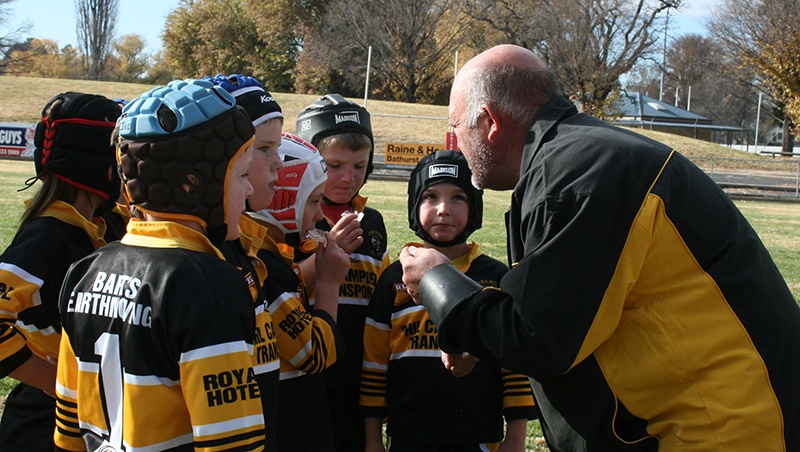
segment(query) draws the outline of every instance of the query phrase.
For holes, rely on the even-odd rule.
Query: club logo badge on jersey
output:
[[[384,235],[378,231],[374,230],[370,230],[368,233],[371,250],[372,257],[377,259],[381,259],[385,250],[385,243],[386,243]]]
[[[394,306],[400,306],[408,302],[411,298],[407,291],[407,286],[402,283],[396,283],[391,285],[391,289],[395,294]]]

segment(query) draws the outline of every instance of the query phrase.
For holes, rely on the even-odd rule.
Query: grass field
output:
[[[0,122],[38,122],[43,105],[53,96],[63,91],[77,91],[103,94],[110,98],[131,99],[153,87],[137,84],[29,78],[2,76],[0,86]],[[737,204],[762,238],[788,283],[796,299],[800,298],[800,251],[800,204],[780,204],[737,200]],[[378,101],[369,100],[367,107],[371,113],[377,153],[383,152],[382,143],[389,141],[415,143],[443,143],[447,125],[447,107]],[[387,225],[390,255],[394,261],[404,243],[419,240],[408,228],[405,183],[371,180],[361,193],[370,198],[369,205],[381,211]],[[32,191],[17,192],[34,173],[32,162],[0,160],[0,250],[5,250],[14,235],[23,207],[23,201],[33,195]],[[747,163],[728,161],[723,164],[763,171],[774,171],[776,159],[748,154],[710,143],[658,132],[635,130],[640,133],[662,142],[690,157],[729,159],[747,159]],[[509,193],[487,191],[484,200],[485,206],[483,228],[473,234],[472,239],[479,242],[484,253],[506,262],[506,247],[503,215],[508,205]],[[284,130],[293,131],[295,119],[300,110],[320,96],[271,92],[282,107],[286,119]],[[529,422],[528,451],[548,451],[542,442],[538,422]],[[0,379],[0,413],[5,396],[15,383],[11,378]],[[364,99],[351,99],[361,105]]]
[[[759,234],[782,273],[796,299],[800,301],[800,231],[800,204],[753,201],[734,201]],[[407,242],[419,240],[408,227],[406,186],[405,182],[374,181],[370,180],[361,192],[369,198],[369,205],[381,211],[385,219],[390,240],[389,247],[392,259],[396,259],[401,247]],[[488,190],[484,196],[484,212],[483,227],[470,237],[480,244],[485,253],[502,261],[507,261],[504,222],[504,214],[508,207],[510,192],[500,192]]]
[[[788,283],[796,299],[800,298],[800,236],[800,204],[787,204],[745,201],[738,201],[737,205],[753,225],[770,251]],[[419,239],[408,229],[406,195],[406,182],[369,180],[362,193],[370,198],[369,204],[383,213],[390,239],[389,248],[392,260],[396,259],[400,249],[405,243]],[[5,249],[13,238],[23,207],[23,200],[33,195],[32,191],[17,191],[33,173],[33,162],[0,160],[0,238],[0,249]],[[483,228],[473,234],[472,238],[479,243],[485,253],[502,261],[506,261],[505,244],[504,213],[508,205],[509,192],[486,191],[484,202],[485,206]],[[528,451],[547,451],[547,446],[541,443],[541,431],[536,421],[531,421],[529,426]],[[11,378],[0,379],[0,404],[15,383]]]
[[[56,94],[67,91],[75,91],[101,94],[111,98],[132,99],[156,86],[126,83],[5,76],[0,76],[0,122],[13,122],[36,123],[40,118],[42,109],[46,102]],[[370,111],[377,153],[384,153],[385,142],[416,143],[443,143],[448,129],[446,106],[441,106],[372,100],[368,100],[366,107]],[[667,144],[688,157],[727,159],[748,159],[746,163],[728,161],[716,164],[770,171],[775,170],[775,162],[792,157],[771,158],[747,153],[711,143],[666,133],[634,128],[636,132]],[[320,97],[320,95],[271,92],[281,106],[285,117],[284,130],[294,131],[297,115],[306,106]],[[363,99],[351,98],[356,103],[363,104]]]

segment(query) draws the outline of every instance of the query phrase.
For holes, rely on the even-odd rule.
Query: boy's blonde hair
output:
[[[346,132],[338,134],[327,136],[319,140],[316,146],[321,152],[331,147],[338,146],[344,147],[355,152],[363,150],[372,150],[372,142],[366,135],[354,132]]]
[[[368,138],[370,151],[364,183],[373,170],[374,147],[374,141],[371,124],[371,118],[369,112],[363,107],[346,99],[339,94],[326,94],[326,95],[307,106],[301,111],[296,122],[296,135],[311,143],[319,149],[326,149],[330,144],[321,144],[324,139],[328,137],[346,135],[362,135]],[[356,151],[362,149],[362,146],[347,146]],[[361,140],[354,138],[341,138],[345,140]]]

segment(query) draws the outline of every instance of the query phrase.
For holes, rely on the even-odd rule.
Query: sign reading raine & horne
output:
[[[445,144],[418,144],[388,142],[385,146],[384,162],[387,164],[402,165],[409,165],[413,166],[417,164],[420,159],[429,154],[446,149]]]
[[[6,158],[33,159],[34,153],[34,139],[36,124],[14,123],[4,123],[0,122],[0,157]]]

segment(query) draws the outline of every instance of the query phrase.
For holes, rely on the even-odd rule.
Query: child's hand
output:
[[[354,252],[363,242],[363,231],[360,226],[359,217],[359,213],[351,212],[343,215],[332,228],[330,233],[337,245],[341,248],[348,254]]]
[[[468,375],[474,368],[479,359],[465,352],[460,354],[449,354],[442,351],[441,356],[442,361],[446,369],[450,370],[455,377],[459,378]]]
[[[325,232],[326,241],[319,246],[315,252],[315,258],[316,278],[317,284],[324,283],[339,285],[348,273],[350,266],[350,257],[334,240],[329,232]]]

